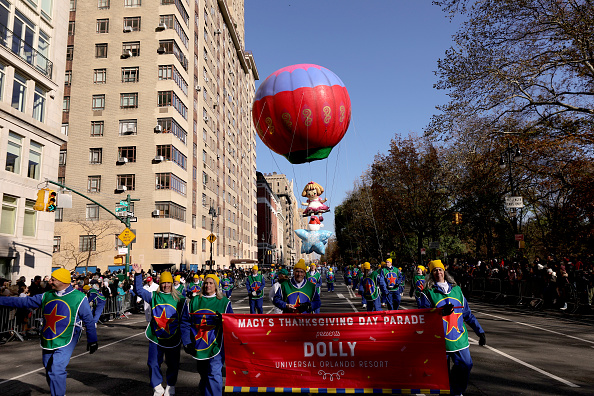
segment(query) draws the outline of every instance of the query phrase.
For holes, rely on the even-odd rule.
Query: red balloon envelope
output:
[[[258,88],[252,110],[253,122],[263,143],[275,152],[286,157],[293,165],[327,158],[334,146],[340,142],[347,130],[350,122],[351,112],[350,99],[346,88],[340,78],[327,68],[311,64],[299,64],[280,69],[269,76]]]

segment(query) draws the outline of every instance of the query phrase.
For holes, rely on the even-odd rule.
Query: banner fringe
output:
[[[388,389],[366,388],[294,388],[272,387],[251,387],[229,386],[225,386],[225,392],[230,393],[251,393],[255,392],[262,393],[321,393],[344,394],[357,394],[362,393],[385,394],[407,394],[444,395],[449,395],[451,390],[427,389]]]

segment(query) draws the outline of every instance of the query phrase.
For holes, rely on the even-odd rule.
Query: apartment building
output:
[[[135,220],[130,227],[137,237],[130,245],[131,261],[140,263],[145,269],[202,269],[210,258],[210,244],[207,239],[212,231],[217,238],[212,247],[214,268],[227,268],[233,265],[248,266],[257,260],[256,153],[255,133],[250,114],[258,74],[252,54],[244,48],[244,1],[203,0],[78,0],[71,3],[66,54],[66,76],[62,128],[68,130],[69,141],[60,154],[60,181],[113,211],[129,196],[136,200],[125,212]],[[60,246],[54,256],[54,266],[92,270],[116,270],[123,267],[121,260],[127,249],[117,237],[125,226],[98,205],[75,195],[72,208],[56,214],[56,243]]]
[[[270,267],[273,265],[283,265],[283,248],[284,240],[283,231],[284,217],[279,197],[274,192],[262,173],[257,172],[257,186],[258,226],[258,260],[262,267]]]
[[[68,140],[61,128],[61,116],[66,50],[68,11],[68,2],[47,0],[0,0],[0,161],[3,165],[0,171],[0,198],[2,202],[0,217],[0,277],[11,278],[22,275],[29,279],[37,275],[50,275],[52,263],[52,242],[54,231],[54,213],[34,211],[38,188],[46,178],[56,179],[58,171],[58,161],[60,146]]]

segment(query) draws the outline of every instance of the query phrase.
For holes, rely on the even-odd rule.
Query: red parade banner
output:
[[[353,393],[357,392],[449,394],[449,384],[442,315],[434,309],[373,312],[350,314],[297,314],[263,315],[223,314],[224,343],[226,362],[226,383],[225,392],[256,392]]]

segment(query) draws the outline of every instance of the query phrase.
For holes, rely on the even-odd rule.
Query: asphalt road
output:
[[[470,299],[470,307],[486,332],[487,347],[479,347],[471,330],[471,353],[474,363],[469,386],[465,395],[592,395],[594,391],[594,325],[590,322],[577,320],[555,313],[542,314],[487,304]],[[87,354],[84,335],[78,344],[68,367],[67,395],[152,395],[146,363],[148,341],[144,335],[146,323],[143,315],[132,315],[127,319],[117,320],[98,326],[100,349],[93,355]],[[22,342],[15,341],[0,346],[0,395],[45,395],[49,393],[41,360],[41,352],[37,340]],[[335,293],[322,293],[322,312],[350,312],[362,310],[360,300],[339,283]],[[182,352],[176,395],[196,395],[199,379],[194,361]],[[235,313],[249,313],[247,298],[243,290],[237,290],[231,299]],[[406,291],[402,306],[405,310],[416,308],[414,300],[409,298]],[[270,312],[273,306],[265,300],[264,311]]]

